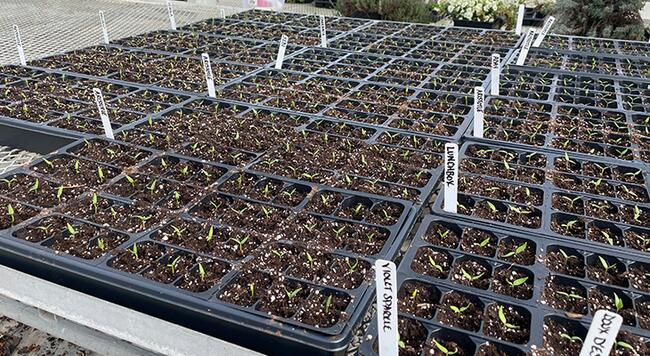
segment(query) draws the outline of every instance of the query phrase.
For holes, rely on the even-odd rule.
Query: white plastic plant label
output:
[[[444,160],[444,198],[443,207],[444,211],[452,213],[457,213],[458,189],[458,144],[454,143],[445,143]]]
[[[540,33],[533,44],[533,47],[537,48],[537,47],[541,46],[541,44],[550,30],[550,29],[553,25],[556,19],[552,16],[549,16],[545,22]]]
[[[20,34],[19,29],[17,25],[13,26],[15,38],[17,50],[19,57],[20,63],[23,67],[27,65],[23,45]]]
[[[280,69],[282,68],[287,46],[288,44],[288,38],[286,35],[282,35],[278,52],[275,67],[275,69]]]
[[[105,17],[103,11],[99,11],[99,15],[100,23],[101,28],[104,42],[104,44],[109,44],[109,37],[108,33],[107,28]]]
[[[500,85],[501,63],[501,59],[499,54],[492,54],[491,59],[491,88],[490,95],[499,95]]]
[[[473,132],[473,136],[479,138],[483,138],[484,122],[485,95],[484,87],[475,87],[474,92],[474,109]]]
[[[101,120],[102,122],[106,137],[110,139],[114,139],[114,136],[111,124],[109,118],[108,113],[103,96],[101,90],[97,88],[93,88],[93,92],[95,97],[95,100]]]
[[[612,348],[613,347],[620,328],[623,322],[623,318],[619,314],[605,310],[598,310],[595,314],[588,332],[586,336],[579,356],[605,356],[609,355]]]
[[[321,43],[321,47],[326,48],[327,46],[326,24],[325,16],[320,14],[319,18],[320,24],[320,33]]]
[[[225,9],[220,9],[219,15],[220,13],[220,18],[224,19],[226,18]]]
[[[377,295],[377,316],[378,338],[378,350],[380,356],[398,356],[398,343],[399,339],[398,330],[397,285],[396,267],[393,262],[385,260],[377,260],[375,263],[375,276]]]
[[[176,30],[177,29],[174,12],[172,2],[171,0],[167,0],[166,3],[169,20],[170,22],[170,26],[172,30]]]
[[[525,38],[523,46],[520,52],[516,62],[517,65],[524,65],[525,62],[534,39],[536,33],[535,29],[531,28],[527,34],[526,38]]]
[[[216,93],[214,83],[214,79],[209,56],[206,52],[201,55],[202,58],[202,62],[206,80],[208,91],[208,95],[211,97],[216,98]]]
[[[516,23],[515,32],[517,35],[521,35],[522,31],[524,15],[525,15],[525,5],[521,4],[518,9],[518,13]]]

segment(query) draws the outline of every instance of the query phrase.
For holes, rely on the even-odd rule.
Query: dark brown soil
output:
[[[453,230],[446,227],[441,224],[437,223],[432,223],[426,233],[423,237],[424,240],[432,244],[437,245],[444,247],[451,248],[456,248],[460,239],[459,235]]]
[[[596,255],[593,259],[592,263],[587,267],[587,277],[595,281],[618,286],[627,287],[628,283],[626,276],[625,266],[621,262],[614,258],[607,256]]]
[[[398,307],[400,312],[404,312],[426,319],[432,319],[436,310],[436,306],[440,298],[440,294],[435,287],[418,281],[408,281],[403,283],[399,292],[398,293],[398,298],[399,302]]]
[[[520,268],[514,267],[508,268],[502,267],[495,270],[492,282],[492,290],[497,293],[510,296],[519,299],[524,299],[524,300],[532,298],[533,290],[533,284],[534,280],[531,272]]]
[[[582,255],[568,248],[564,249],[560,247],[553,251],[549,251],[546,256],[545,261],[546,266],[550,271],[576,277],[585,277],[585,270],[584,259]]]
[[[536,246],[534,242],[528,240],[509,238],[507,238],[500,241],[498,249],[499,251],[498,258],[507,262],[523,265],[532,265],[535,263],[536,251]]]
[[[444,295],[441,302],[436,315],[437,320],[444,324],[475,332],[479,330],[483,316],[483,304],[478,300],[474,300],[467,296],[456,291],[452,291]]]
[[[496,251],[497,238],[491,233],[485,230],[470,228],[468,228],[463,231],[463,235],[461,243],[461,249],[464,251],[488,257],[492,257],[495,255]]]
[[[485,335],[499,339],[509,341],[520,344],[524,344],[528,341],[530,332],[530,315],[526,315],[511,306],[494,303],[487,306],[485,313],[483,331]],[[506,325],[500,318],[501,311],[505,319]]]
[[[552,276],[547,278],[545,281],[545,287],[542,295],[543,303],[547,304],[553,308],[575,314],[585,315],[588,313],[587,294],[584,288],[579,287],[579,285],[571,283],[563,283],[561,279]]]
[[[458,283],[476,288],[487,290],[490,284],[491,274],[490,268],[477,260],[475,259],[470,258],[457,262],[454,267],[451,276],[452,281]]]
[[[598,310],[603,309],[613,311],[621,315],[626,325],[635,325],[636,321],[635,314],[632,304],[622,292],[618,291],[618,293],[611,291],[605,292],[599,287],[594,287],[589,290],[589,303],[592,313]],[[623,304],[622,308],[618,309],[615,302],[615,294],[622,299]]]
[[[418,249],[410,267],[414,272],[436,278],[446,279],[452,266],[453,258],[450,254],[444,251],[426,247]]]
[[[565,325],[552,319],[550,319],[544,323],[543,330],[543,347],[544,347],[542,355],[551,355],[570,356],[579,354],[582,347],[583,341],[586,334],[583,330],[577,331],[567,325]]]

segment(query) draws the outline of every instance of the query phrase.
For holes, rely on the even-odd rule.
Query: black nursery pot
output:
[[[491,22],[475,21],[459,19],[453,19],[454,26],[459,27],[479,28],[482,29],[498,29],[502,23],[501,18]]]

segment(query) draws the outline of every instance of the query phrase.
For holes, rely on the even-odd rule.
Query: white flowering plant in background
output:
[[[542,11],[547,10],[551,8],[555,5],[556,1],[557,0],[524,0],[523,3],[526,7],[533,8]]]
[[[503,0],[441,0],[439,3],[440,8],[448,15],[456,19],[459,19],[471,21],[492,22],[496,20],[501,14],[501,9],[504,2]]]

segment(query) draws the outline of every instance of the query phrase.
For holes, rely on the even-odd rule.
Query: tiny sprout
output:
[[[32,186],[29,190],[30,194],[32,192],[37,193],[40,186],[40,182],[38,178],[34,181],[34,182]]]
[[[480,243],[480,247],[486,247],[490,242],[491,238],[489,236],[487,237],[483,240]]]
[[[310,267],[311,268],[313,269],[314,265],[314,260],[312,256],[311,256],[309,252],[306,251],[305,253]]]
[[[491,211],[494,213],[497,213],[498,211],[498,210],[494,204],[489,201],[486,201],[486,203]]]
[[[325,312],[328,313],[330,308],[332,305],[332,301],[333,295],[329,295],[326,300],[325,305]]]
[[[355,259],[354,263],[350,264],[350,259],[346,257],[346,263],[348,266],[348,270],[347,274],[351,274],[355,271],[359,264],[359,263],[358,259]]]
[[[36,229],[43,232],[45,234],[43,235],[48,235],[50,231],[52,224],[51,224],[44,226],[40,226],[36,227]]]
[[[143,228],[147,227],[146,226],[147,221],[148,221],[153,217],[152,215],[144,216],[138,215],[132,216],[140,221],[140,226]]]
[[[526,250],[527,246],[527,242],[525,242],[516,247],[515,251],[512,251],[502,256],[506,258],[518,255],[522,253]]]
[[[127,175],[125,175],[125,180],[126,178],[127,182],[133,186],[135,186],[135,180],[131,177]]]
[[[518,329],[519,327],[515,325],[508,323],[506,318],[503,306],[499,306],[498,309],[498,315],[499,319],[504,326],[509,329]]]
[[[182,256],[177,256],[171,263],[166,266],[169,267],[170,267],[173,275],[174,274],[175,274],[177,266],[178,266],[179,261],[181,257]]]
[[[254,283],[248,283],[249,290],[251,295],[251,298],[254,298],[255,292]]]
[[[98,174],[99,181],[104,181],[104,173],[101,167],[98,167],[97,172],[97,176]]]
[[[510,279],[506,279],[506,281],[512,288],[517,287],[523,285],[528,279],[528,277],[522,277],[511,282]]]
[[[634,220],[636,221],[640,221],[641,214],[641,210],[638,206],[634,206],[633,212],[634,214]]]
[[[469,281],[475,281],[480,279],[484,274],[485,273],[479,273],[478,275],[474,276],[469,273],[463,268],[461,268],[461,271],[463,279],[465,279]]]
[[[292,291],[288,291],[285,286],[285,288],[284,289],[286,294],[289,299],[290,300],[291,300],[296,297],[298,293],[302,290],[302,287],[300,287]]]
[[[615,345],[616,349],[621,348],[627,349],[633,351],[635,355],[638,354],[634,348],[633,346],[628,343],[621,341],[617,341]]]
[[[619,312],[625,307],[624,304],[623,300],[615,293],[614,292],[615,305],[616,311]]]
[[[74,227],[69,223],[66,223],[66,226],[67,230],[72,237],[78,233]]]
[[[137,244],[134,244],[132,248],[127,250],[133,255],[133,257],[137,260],[139,260],[139,256],[138,251]]]
[[[244,252],[243,247],[246,242],[248,241],[250,236],[246,236],[246,237],[242,239],[230,238],[230,240],[232,240],[238,244],[240,252],[243,256]]]
[[[432,267],[433,267],[439,271],[442,272],[444,271],[442,266],[436,263],[434,259],[430,256],[428,256],[429,263],[430,263]]]
[[[458,349],[456,346],[453,351],[451,351],[443,345],[438,342],[437,340],[433,339],[434,345],[435,343],[436,348],[446,355],[453,355],[457,353],[458,353]]]
[[[98,209],[98,198],[96,193],[93,193],[92,200],[92,204],[94,212],[95,213],[97,213]]]
[[[562,291],[556,291],[556,294],[570,299],[573,299],[580,300],[585,298],[577,294],[564,292]]]
[[[60,203],[64,191],[64,187],[62,186],[61,186],[57,189],[56,196],[57,199]]]
[[[599,261],[605,270],[606,274],[607,272],[608,274],[610,269],[615,269],[616,267],[616,265],[614,264],[610,265],[602,256],[598,256]]]
[[[8,204],[7,207],[7,214],[10,218],[11,224],[13,225],[15,221],[15,212],[13,206],[10,204]]]
[[[174,231],[175,234],[179,237],[181,237],[182,233],[187,229],[181,229],[173,225],[171,225],[171,227]]]
[[[461,307],[460,308],[454,305],[450,305],[449,307],[454,313],[461,314],[466,311],[466,310],[470,308],[471,305],[469,303],[468,305]]]
[[[416,298],[418,293],[418,289],[414,289],[412,293],[411,292],[411,297],[409,298],[414,299]]]
[[[202,264],[200,263],[198,263],[198,269],[200,278],[202,282],[205,281],[206,273]]]
[[[101,238],[100,237],[97,241],[97,245],[99,249],[103,252],[107,249],[106,248],[105,240]]]
[[[206,241],[209,242],[212,240],[214,233],[214,227],[212,226],[211,225],[208,233],[208,236],[206,237]]]
[[[571,342],[578,342],[582,343],[583,341],[580,337],[576,336],[572,336],[565,333],[559,333],[560,336],[567,339]]]

